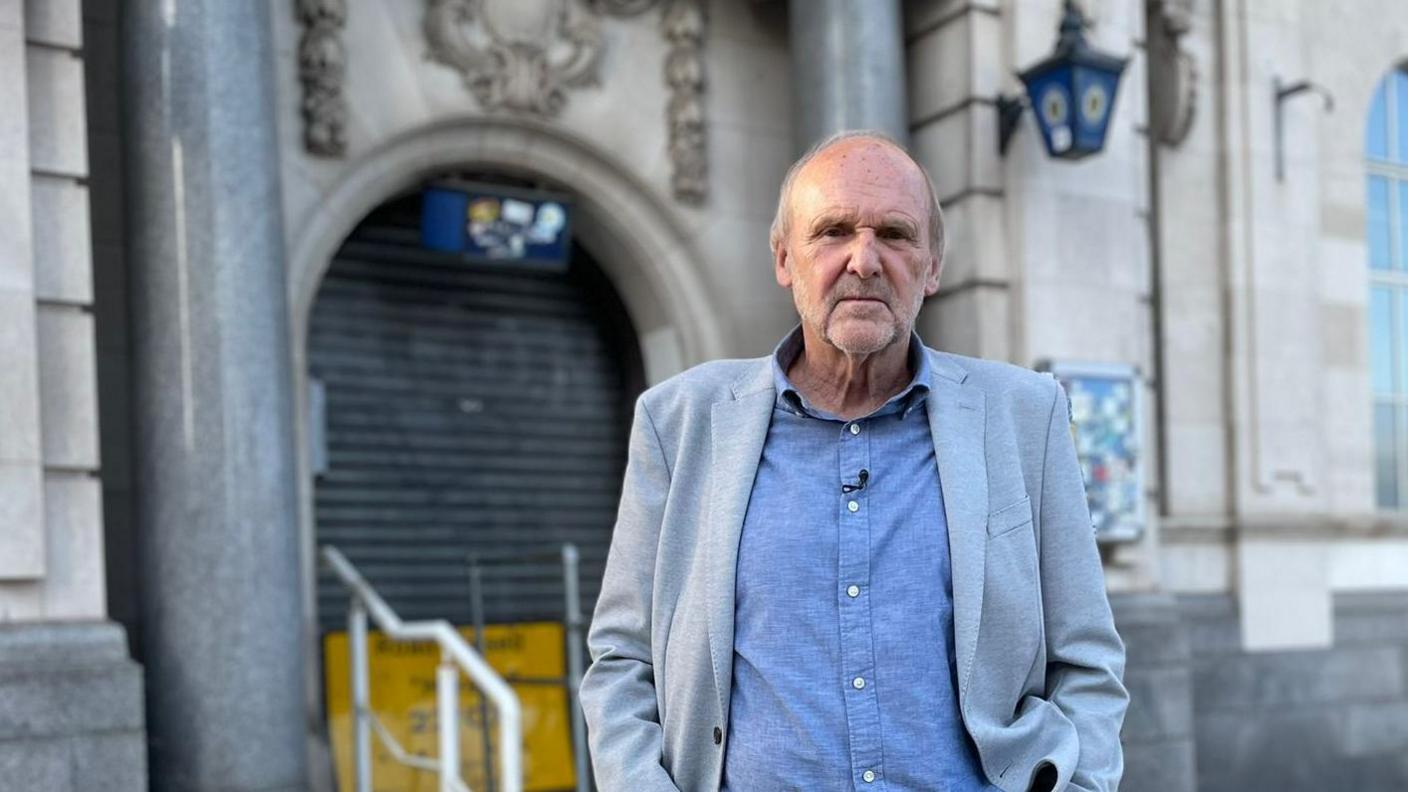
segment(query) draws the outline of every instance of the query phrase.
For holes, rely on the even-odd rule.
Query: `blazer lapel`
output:
[[[988,503],[985,444],[985,394],[978,388],[962,384],[967,375],[961,366],[937,354],[932,356],[934,371],[927,409],[940,477],[949,542],[953,597],[955,655],[958,666],[959,694],[965,696],[975,652],[983,601]]]
[[[711,448],[709,522],[703,528],[709,584],[708,610],[708,629],[711,659],[719,698],[721,717],[726,720],[731,692],[732,659],[734,648],[734,617],[737,556],[743,523],[776,397],[768,361],[764,361],[759,371],[751,373],[734,386],[735,399],[714,403],[711,413]]]

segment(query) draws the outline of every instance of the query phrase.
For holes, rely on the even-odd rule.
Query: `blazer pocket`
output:
[[[1024,496],[1019,500],[992,512],[988,515],[987,524],[987,530],[989,537],[997,537],[1016,530],[1031,523],[1033,519],[1029,496]]]

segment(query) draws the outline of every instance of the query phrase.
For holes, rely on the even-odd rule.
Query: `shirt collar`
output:
[[[793,386],[785,373],[802,351],[804,343],[802,328],[798,325],[782,339],[773,352],[771,362],[777,405],[795,414],[830,420],[842,420],[838,417],[813,405]],[[911,330],[908,353],[908,364],[914,374],[908,385],[867,417],[895,413],[902,418],[906,417],[924,402],[930,389],[932,372],[929,357],[917,332]]]

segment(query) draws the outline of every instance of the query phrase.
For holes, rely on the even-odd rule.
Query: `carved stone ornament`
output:
[[[554,117],[566,102],[566,88],[597,84],[602,43],[597,16],[583,12],[574,0],[516,0],[510,3],[478,0],[429,0],[423,27],[429,47],[428,57],[457,70],[484,110],[505,109]]]
[[[707,194],[706,126],[703,99],[705,86],[703,48],[706,20],[703,0],[427,0],[423,28],[428,46],[427,58],[455,69],[485,111],[508,111],[555,117],[566,103],[568,89],[598,84],[603,41],[600,28],[601,17],[634,17],[663,4],[661,31],[670,45],[663,74],[670,93],[667,108],[673,194],[681,201],[700,204]]]
[[[296,8],[298,17],[304,28],[298,51],[299,76],[303,87],[301,107],[304,123],[304,144],[307,151],[317,156],[340,157],[346,153],[347,104],[343,94],[347,60],[340,34],[346,20],[346,0],[297,0]]]
[[[1149,40],[1148,44],[1151,130],[1157,140],[1166,145],[1177,146],[1186,138],[1194,119],[1198,72],[1193,58],[1179,46],[1181,39],[1191,29],[1192,0],[1147,0]]]
[[[702,0],[670,0],[662,20],[663,33],[671,45],[666,60],[665,75],[671,94],[668,104],[669,152],[673,168],[672,187],[675,197],[684,202],[699,204],[707,198],[707,130],[703,98],[705,87],[705,69],[703,46],[706,19]]]

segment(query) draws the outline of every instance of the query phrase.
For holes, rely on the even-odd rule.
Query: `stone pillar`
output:
[[[126,5],[123,34],[128,185],[127,229],[132,295],[134,459],[144,657],[146,668],[152,790],[277,792],[307,788],[291,372],[272,69],[271,4],[220,0],[134,0]]]
[[[904,60],[905,46],[903,37],[900,0],[789,0],[790,49],[792,54],[796,144],[800,152],[829,134],[846,129],[878,129],[905,143],[908,138]]]

